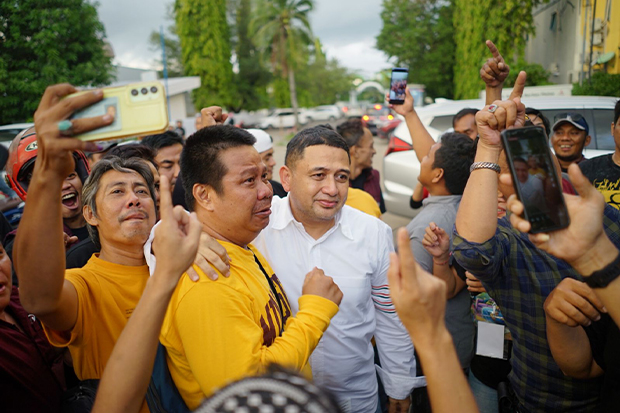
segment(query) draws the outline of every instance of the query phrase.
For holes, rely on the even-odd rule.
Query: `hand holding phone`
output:
[[[389,97],[389,104],[401,105],[404,103],[405,97],[405,93],[407,85],[408,69],[404,68],[393,68],[392,70],[390,86]]]
[[[111,139],[117,139],[130,136],[138,136],[164,132],[169,124],[166,101],[165,90],[162,84],[158,81],[129,84],[125,86],[104,88],[102,100],[75,113],[69,118],[73,120],[109,114],[113,116],[114,120],[110,125],[85,133],[73,135],[79,139],[85,141],[97,141]],[[78,96],[89,91],[76,93],[70,96]]]
[[[570,222],[567,209],[562,192],[562,184],[554,163],[548,143],[548,139],[542,127],[527,127],[502,130],[501,136],[515,189],[518,197],[524,207],[524,218],[531,223],[530,233],[548,232],[566,228]]]

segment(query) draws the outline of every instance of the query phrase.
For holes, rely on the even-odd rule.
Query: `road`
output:
[[[279,177],[277,172],[284,163],[286,149],[286,145],[293,132],[289,129],[282,130],[276,129],[267,130],[274,140],[274,157],[276,161],[276,166],[274,172],[274,178],[279,181]],[[382,161],[387,148],[387,141],[374,137],[374,146],[377,152],[373,160],[373,167],[382,172]],[[382,215],[382,220],[388,224],[393,230],[406,225],[410,222],[410,218],[397,215],[388,212]],[[304,127],[315,126],[325,122],[312,122]],[[342,120],[331,123],[334,127],[344,120]]]

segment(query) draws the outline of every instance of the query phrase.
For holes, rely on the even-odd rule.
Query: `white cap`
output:
[[[267,151],[273,147],[273,140],[271,136],[263,130],[259,129],[246,129],[246,131],[250,133],[256,138],[256,142],[253,147],[260,153]]]

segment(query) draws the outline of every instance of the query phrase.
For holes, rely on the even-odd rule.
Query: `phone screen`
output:
[[[543,128],[535,126],[502,131],[502,137],[515,188],[518,196],[525,208],[524,216],[532,225],[531,233],[547,232],[563,228],[569,225],[569,218],[567,209],[563,198],[561,181],[552,159],[547,137]]]
[[[390,89],[389,98],[390,103],[396,104],[400,104],[404,103],[405,96],[405,92],[407,85],[408,69],[400,68],[396,68],[392,70]]]

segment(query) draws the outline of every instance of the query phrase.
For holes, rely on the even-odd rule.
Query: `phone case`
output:
[[[405,92],[406,84],[407,86],[408,69],[404,68],[394,68],[392,70],[390,84],[390,94],[389,103],[399,105],[404,103]],[[398,81],[404,81],[404,87],[401,86],[399,87],[395,85],[394,73],[404,73],[404,79],[395,79]],[[402,99],[397,98],[392,98],[393,95],[396,96],[402,96]],[[397,87],[397,90],[393,88]]]
[[[549,165],[553,165],[550,169],[552,175],[551,179],[555,180],[557,189],[561,192],[559,197],[560,203],[558,206],[561,210],[564,221],[554,225],[537,227],[531,220],[527,208],[524,208],[524,218],[529,221],[532,225],[531,229],[529,233],[536,234],[536,233],[549,232],[565,228],[570,224],[568,212],[562,192],[562,186],[561,179],[558,175],[554,164],[546,135],[542,127],[536,126],[522,127],[524,128],[508,129],[501,132],[502,143],[504,147],[515,190],[520,201],[525,205],[524,198],[520,186],[517,182],[517,173],[515,169],[514,164],[511,160],[513,157],[509,143],[509,137],[512,135],[520,138],[519,133],[527,130],[538,129],[542,131],[542,135],[545,139],[545,153],[539,154],[544,156]]]
[[[140,136],[164,132],[169,124],[165,92],[163,85],[157,81],[134,83],[123,86],[103,89],[104,97],[102,101],[76,112],[70,119],[85,118],[99,116],[109,113],[114,115],[114,122],[107,126],[80,135],[74,136],[84,141],[97,141],[115,139],[133,136]],[[73,96],[89,92],[79,92]]]

